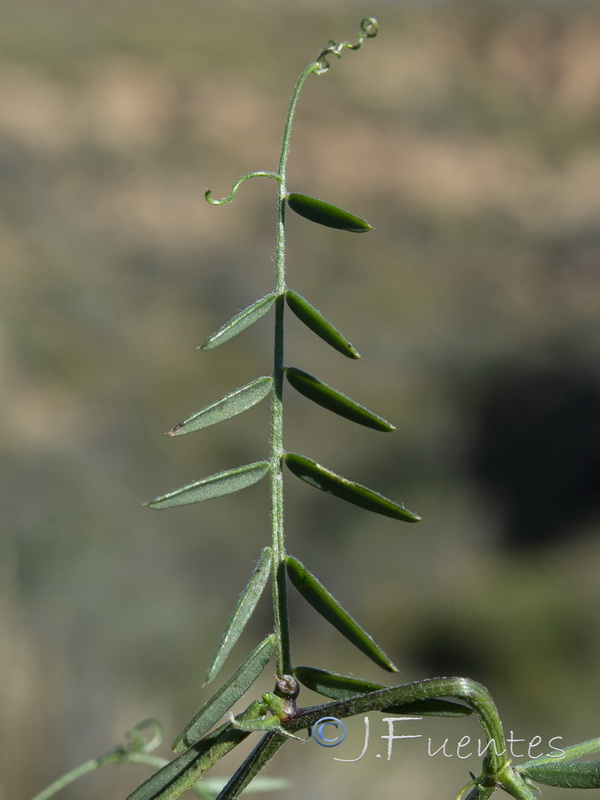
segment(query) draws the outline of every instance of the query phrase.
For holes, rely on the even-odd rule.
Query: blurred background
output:
[[[288,174],[288,189],[318,195],[366,217],[377,230],[357,238],[288,216],[288,283],[318,306],[354,343],[364,360],[345,360],[290,317],[286,333],[286,362],[312,372],[396,423],[398,432],[385,436],[351,424],[287,391],[286,445],[421,512],[424,521],[415,527],[357,510],[286,476],[288,545],[376,638],[401,669],[398,678],[383,674],[292,594],[294,660],[391,684],[444,674],[469,675],[491,688],[507,727],[521,739],[563,737],[558,746],[599,735],[600,474],[600,8],[595,2],[418,2],[165,0],[2,0],[0,7],[0,308],[2,515],[0,578],[0,798],[27,798],[77,763],[109,750],[137,721],[155,715],[164,722],[168,744],[209,695],[200,685],[223,625],[268,536],[267,484],[199,506],[155,513],[142,502],[203,476],[267,456],[268,406],[175,441],[163,432],[209,402],[271,369],[270,317],[214,352],[194,350],[209,333],[273,286],[274,183],[257,180],[243,185],[234,204],[215,209],[202,201],[206,187],[222,197],[244,171],[276,169],[283,121],[295,77],[329,40],[354,39],[363,15],[379,17],[381,35],[307,83],[298,110]],[[390,762],[375,759],[386,729],[373,713],[370,751],[356,764],[333,762],[358,755],[364,735],[362,719],[353,720],[345,752],[291,743],[269,771],[295,781],[284,797],[377,796],[453,797],[480,761],[427,756],[426,738],[451,752],[463,735],[479,735],[474,721],[413,722],[425,739],[399,744]],[[122,798],[149,774],[142,766],[107,767],[60,795],[65,798]],[[272,625],[267,597],[224,669],[228,675]],[[239,755],[215,772],[235,769]],[[317,699],[304,689],[303,706]]]

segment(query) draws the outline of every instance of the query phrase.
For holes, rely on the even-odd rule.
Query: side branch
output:
[[[379,690],[348,699],[333,702],[318,706],[301,709],[296,717],[284,725],[285,729],[291,732],[310,727],[324,715],[337,716],[341,718],[383,709],[389,706],[432,698],[454,697],[462,701],[475,712],[480,721],[487,740],[494,743],[489,754],[491,772],[498,773],[505,764],[504,752],[506,748],[501,722],[494,701],[486,688],[474,680],[458,677],[436,678]]]

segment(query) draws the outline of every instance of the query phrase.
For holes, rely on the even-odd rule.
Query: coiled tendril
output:
[[[316,60],[319,68],[317,75],[329,70],[330,66],[326,56],[334,55],[338,58],[342,58],[344,48],[352,50],[359,50],[365,38],[373,38],[378,35],[379,25],[375,18],[363,18],[360,24],[360,31],[358,35],[356,44],[346,41],[337,44],[332,40],[330,40],[328,46],[322,50]]]
[[[233,201],[240,185],[247,179],[255,177],[268,177],[280,181],[281,179],[280,175],[277,173],[266,171],[254,171],[243,175],[235,182],[229,195],[220,199],[212,199],[212,192],[210,189],[206,190],[204,196],[206,201],[213,205],[223,205],[228,204]]]

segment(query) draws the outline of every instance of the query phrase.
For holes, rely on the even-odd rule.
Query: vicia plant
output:
[[[147,504],[155,510],[195,503],[242,490],[263,479],[270,482],[271,542],[261,552],[256,566],[233,611],[208,668],[205,684],[216,680],[270,580],[273,605],[273,632],[260,642],[196,713],[174,741],[175,758],[167,763],[150,754],[157,741],[146,742],[141,732],[145,722],[131,733],[128,744],[80,768],[35,798],[44,800],[75,777],[104,762],[139,761],[161,767],[126,800],[173,800],[191,789],[199,795],[213,797],[217,793],[208,779],[197,782],[213,764],[250,736],[260,735],[258,744],[218,794],[218,800],[235,799],[282,746],[308,733],[324,717],[343,718],[374,711],[404,715],[415,714],[461,718],[474,712],[480,721],[487,745],[479,776],[472,775],[457,797],[487,799],[497,788],[520,800],[533,800],[535,783],[561,787],[600,788],[600,762],[574,760],[600,750],[600,738],[564,749],[559,758],[546,756],[513,767],[508,759],[502,725],[492,697],[482,685],[468,678],[440,677],[389,687],[311,667],[294,665],[291,658],[287,595],[289,584],[321,615],[364,654],[389,673],[397,670],[385,652],[319,581],[315,575],[287,551],[284,535],[283,469],[312,486],[362,508],[403,522],[416,523],[421,518],[402,504],[322,466],[308,456],[283,449],[283,391],[285,382],[310,400],[355,423],[383,432],[394,431],[392,423],[310,374],[284,363],[284,317],[288,309],[324,342],[350,359],[360,356],[347,338],[306,299],[285,285],[285,218],[288,209],[315,223],[346,233],[366,233],[372,226],[359,216],[310,195],[287,191],[286,174],[292,125],[301,90],[309,76],[325,74],[330,56],[341,58],[346,49],[357,50],[379,31],[376,19],[364,19],[356,43],[331,41],[301,74],[294,88],[284,128],[278,172],[250,172],[239,177],[228,196],[216,201],[208,190],[205,197],[213,206],[232,202],[242,182],[261,176],[273,180],[277,188],[275,283],[273,290],[233,317],[203,342],[201,350],[217,348],[272,311],[274,316],[273,374],[257,378],[180,422],[170,432],[171,437],[190,433],[230,418],[269,398],[271,405],[269,458],[220,472],[155,498]],[[252,686],[274,656],[276,675],[275,690],[253,701],[235,718],[229,710]],[[317,706],[301,707],[297,702],[300,683],[328,699]]]

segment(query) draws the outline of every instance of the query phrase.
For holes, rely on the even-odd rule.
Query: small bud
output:
[[[295,699],[299,695],[300,685],[296,678],[292,675],[284,674],[276,678],[276,682],[277,690],[283,695],[291,699]]]

